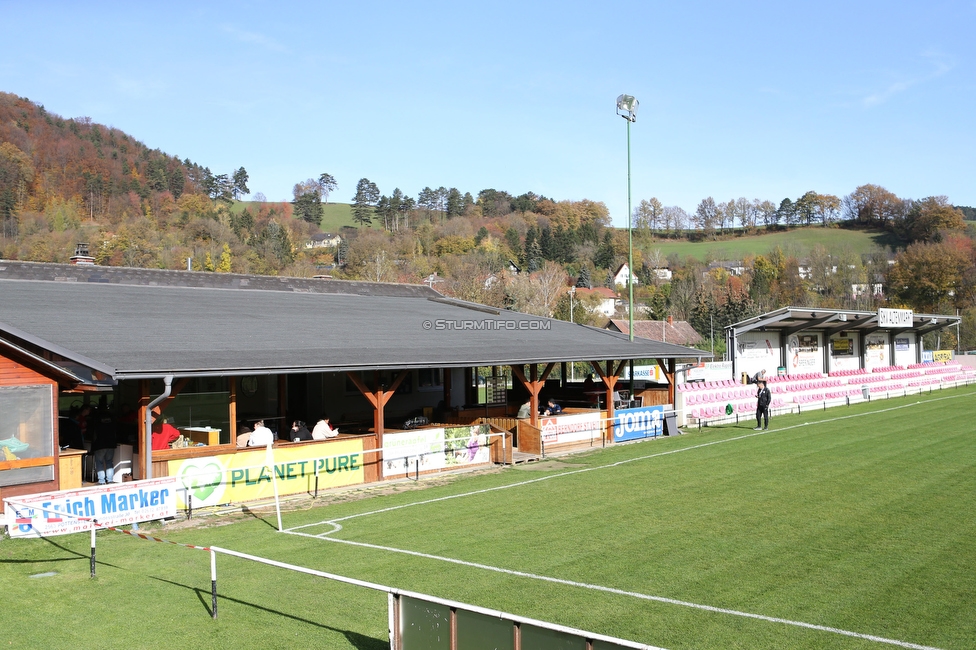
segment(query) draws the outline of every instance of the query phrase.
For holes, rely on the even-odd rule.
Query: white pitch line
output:
[[[428,559],[525,578],[630,597],[650,601],[686,607],[709,612],[730,615],[836,634],[916,650],[941,650],[938,648],[815,624],[707,605],[587,583],[580,582],[514,570],[452,558],[392,547],[332,538],[327,536],[342,529],[337,525],[331,532],[316,535],[288,530],[282,531],[290,534],[371,549],[403,554]]]
[[[940,650],[939,648],[821,625],[684,601],[675,599],[519,571],[409,550],[335,538],[330,536],[344,528],[338,522],[360,517],[384,513],[401,509],[512,488],[591,471],[616,467],[631,462],[655,458],[782,431],[899,410],[919,405],[923,402],[908,404],[857,414],[847,415],[757,432],[669,451],[656,453],[599,466],[574,470],[511,484],[395,506],[286,529],[285,533],[338,543],[425,558],[515,576],[674,605],[705,611],[747,618],[825,632],[915,650]],[[332,530],[316,535],[297,531],[306,528],[324,525],[332,525]],[[971,396],[971,394],[934,398],[924,403]]]
[[[603,465],[572,470],[546,476],[505,485],[414,502],[346,516],[315,523],[302,525],[291,528],[286,531],[294,531],[310,527],[389,512],[412,507],[483,494],[532,484],[587,472],[612,468],[637,461],[646,460],[746,439],[758,436],[800,428],[909,408],[922,404],[923,402],[917,402],[903,405],[863,413],[840,416],[773,429],[750,433],[721,440],[712,441],[683,448],[650,454]],[[924,403],[973,396],[971,393],[966,395],[946,396],[928,400]]]

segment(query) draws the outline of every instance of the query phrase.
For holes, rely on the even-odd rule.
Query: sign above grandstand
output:
[[[879,308],[878,313],[878,326],[881,328],[912,328],[914,315],[912,309],[897,309]]]

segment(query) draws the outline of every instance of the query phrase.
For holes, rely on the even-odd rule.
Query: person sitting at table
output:
[[[181,435],[178,430],[167,421],[161,418],[161,411],[155,408],[152,413],[153,426],[152,429],[152,441],[151,446],[152,450],[162,450],[169,449],[171,444],[178,439]]]
[[[290,432],[288,434],[289,439],[294,442],[309,441],[313,439],[312,436],[304,422],[300,420],[297,420],[293,422]]]
[[[330,424],[330,420],[328,415],[323,414],[323,415],[313,429],[311,435],[313,440],[325,440],[329,438],[335,437],[339,434],[338,429],[333,429]]]
[[[264,447],[274,442],[274,435],[272,431],[264,425],[264,419],[255,422],[254,428],[248,441],[248,446],[252,447],[256,447],[260,446]]]
[[[242,448],[247,446],[252,432],[250,427],[243,425],[240,429],[236,439],[236,444],[238,448]]]
[[[531,399],[528,399],[519,409],[516,417],[519,419],[525,419],[530,417],[531,413]]]
[[[558,414],[562,412],[562,407],[556,403],[554,399],[550,398],[547,403],[547,408],[543,411],[542,415],[549,416]]]

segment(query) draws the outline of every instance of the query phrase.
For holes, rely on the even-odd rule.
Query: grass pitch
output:
[[[421,490],[405,483],[337,495],[283,513],[286,535],[276,532],[274,512],[265,508],[225,526],[219,517],[203,518],[197,528],[160,527],[151,534],[186,543],[221,546],[282,561],[669,648],[970,648],[976,646],[976,444],[972,422],[976,390],[966,388],[773,419],[770,432],[752,432],[750,423],[695,431],[680,437],[619,446],[524,467],[437,479]],[[98,579],[88,579],[88,535],[0,542],[0,587],[5,605],[0,642],[9,647],[148,647],[310,646],[369,649],[386,647],[386,595],[222,556],[218,557],[219,619],[209,618],[209,556],[205,553],[102,531],[98,536]]]

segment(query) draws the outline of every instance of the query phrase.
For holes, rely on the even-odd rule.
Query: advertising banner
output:
[[[913,310],[909,309],[878,308],[878,326],[881,328],[910,328],[913,324]]]
[[[620,442],[659,436],[663,435],[664,411],[664,405],[619,410],[614,412],[613,441]]]
[[[602,436],[601,419],[601,412],[590,412],[586,413],[577,413],[539,419],[542,440],[543,444],[558,444],[598,439]]]
[[[816,371],[822,367],[822,357],[819,351],[819,335],[815,333],[792,334],[788,339],[787,345],[788,351],[788,360],[792,374],[800,372]]]
[[[688,368],[686,375],[686,381],[724,381],[732,378],[733,365],[731,361],[723,361],[721,362],[703,362]]]
[[[659,365],[634,365],[634,380],[639,381],[647,381],[659,383],[666,383],[666,378]],[[630,369],[628,364],[625,364],[619,379],[626,381],[630,379],[629,375]]]
[[[953,357],[953,350],[939,350],[932,352],[932,360],[936,362],[947,362],[952,361]]]
[[[271,472],[267,466],[267,455],[265,447],[231,454],[169,461],[169,474],[179,480],[178,508],[186,507],[185,495],[191,493],[194,507],[199,507],[274,497]],[[363,483],[365,479],[363,467],[362,441],[357,439],[318,445],[282,446],[273,449],[273,461],[279,496],[313,491],[317,473],[320,489]]]
[[[854,344],[852,340],[848,338],[838,338],[830,340],[831,356],[853,356],[854,352]]]
[[[5,514],[8,533],[11,537],[47,537],[91,530],[89,523],[79,518],[93,519],[102,525],[111,526],[137,523],[172,517],[176,515],[178,486],[175,476],[156,479],[117,483],[73,490],[66,490],[32,495],[5,500]]]
[[[383,455],[382,472],[384,477],[404,476],[418,470],[422,472],[454,468],[469,465],[484,464],[490,462],[490,450],[488,446],[488,435],[491,428],[487,425],[472,425],[456,427],[423,429],[405,432],[383,434]]]
[[[882,367],[890,365],[888,359],[888,347],[884,336],[868,336],[865,342],[865,367],[868,368]]]

